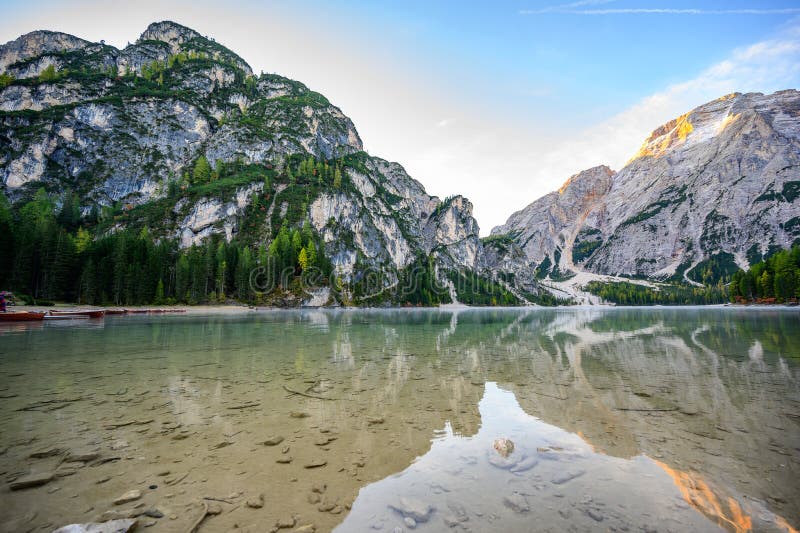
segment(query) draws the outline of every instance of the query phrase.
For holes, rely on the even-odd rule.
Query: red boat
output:
[[[49,313],[52,316],[61,316],[68,317],[70,316],[77,317],[102,318],[105,314],[105,310],[72,310],[68,311],[64,310],[50,310]]]
[[[43,320],[45,313],[43,312],[37,312],[24,311],[20,312],[10,312],[0,313],[0,322],[32,321],[38,321]]]

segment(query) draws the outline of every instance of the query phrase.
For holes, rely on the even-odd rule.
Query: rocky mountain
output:
[[[800,242],[800,91],[788,90],[770,94],[731,94],[701,106],[657,128],[628,163],[617,173],[604,166],[590,169],[571,177],[560,189],[537,200],[511,216],[505,224],[491,230],[495,243],[504,239],[521,250],[527,262],[525,271],[537,270],[538,276],[559,280],[579,272],[695,282],[715,282],[781,248]],[[494,258],[494,265],[502,265],[508,254]]]
[[[461,196],[442,200],[431,195],[399,165],[366,154],[352,121],[327,99],[298,82],[273,74],[254,75],[249,65],[234,52],[188,28],[170,21],[151,24],[135,43],[121,49],[60,33],[36,30],[0,47],[0,179],[3,193],[16,206],[30,200],[42,187],[59,207],[75,194],[83,226],[90,227],[97,238],[125,229],[143,229],[158,239],[174,240],[184,250],[219,237],[256,250],[275,241],[282,226],[295,231],[310,226],[319,239],[337,277],[346,283],[372,282],[371,292],[393,291],[412,265],[434,273],[444,302],[458,296],[451,280],[468,271],[492,287],[470,202]],[[518,301],[498,286],[508,303]]]

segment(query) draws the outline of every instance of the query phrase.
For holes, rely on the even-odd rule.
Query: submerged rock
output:
[[[511,496],[505,497],[503,501],[504,505],[512,510],[517,513],[524,513],[529,511],[530,507],[528,502],[524,495],[523,495],[515,491]]]
[[[494,441],[493,446],[498,453],[504,457],[508,457],[514,450],[514,442],[507,438],[499,438]]]
[[[65,459],[66,462],[82,462],[86,463],[98,459],[100,455],[98,451],[92,450],[73,450],[68,453]]]
[[[255,509],[259,509],[263,507],[264,503],[264,495],[265,494],[261,493],[253,497],[247,499],[246,504],[249,507]]]
[[[585,470],[576,470],[574,471],[567,471],[561,472],[555,475],[552,479],[552,483],[559,485],[566,483],[581,476],[585,474]]]
[[[121,505],[133,501],[140,499],[142,495],[140,490],[136,489],[127,492],[113,501],[114,505]]]
[[[137,524],[137,519],[121,519],[98,523],[72,524],[57,529],[52,533],[126,533],[133,530]]]
[[[46,458],[55,456],[63,454],[65,451],[64,449],[57,447],[52,447],[34,452],[29,455],[29,458]]]
[[[434,508],[429,504],[417,499],[413,498],[402,497],[397,504],[390,504],[389,507],[398,512],[405,517],[410,517],[417,523],[427,522],[434,511]]]
[[[279,519],[276,523],[276,527],[280,529],[284,529],[293,528],[296,524],[296,518],[289,516],[291,517],[283,517]]]
[[[43,473],[34,473],[23,476],[15,480],[8,485],[11,490],[19,490],[43,485],[48,483],[54,479],[55,475],[51,472],[45,472]]]

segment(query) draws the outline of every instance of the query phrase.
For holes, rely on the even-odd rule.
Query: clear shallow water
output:
[[[200,531],[269,531],[278,521],[315,526],[318,531],[393,531],[396,527],[426,531],[650,530],[654,531],[785,530],[800,523],[800,314],[791,310],[681,309],[566,309],[562,310],[368,311],[276,312],[210,316],[114,317],[69,326],[64,323],[0,328],[0,531],[48,531],[65,524],[157,509],[163,518],[139,517],[153,531],[186,531],[210,504],[222,512],[204,519]],[[56,473],[54,480],[40,487],[10,492],[8,484],[31,472]],[[512,438],[516,450],[505,460],[491,446],[497,437]],[[113,500],[131,488],[143,491],[141,500],[114,506]],[[100,455],[84,463],[64,460],[89,453]]]

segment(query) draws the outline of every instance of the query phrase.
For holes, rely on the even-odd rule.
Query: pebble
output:
[[[90,450],[72,450],[66,457],[65,462],[89,462],[99,458],[100,454],[96,451]]]
[[[73,475],[78,472],[78,467],[67,464],[62,464],[56,469],[55,474],[56,477],[65,477]]]
[[[299,411],[294,411],[290,412],[290,417],[299,419],[306,418],[310,416],[308,413]]]
[[[319,494],[311,493],[310,492],[307,499],[310,504],[316,504],[320,502],[321,498]]]
[[[559,485],[566,483],[581,476],[585,474],[585,470],[575,470],[573,471],[567,471],[561,472],[555,475],[552,479],[552,483]]]
[[[66,450],[56,447],[50,447],[30,454],[28,458],[45,458],[60,455]]]
[[[292,462],[293,458],[290,456],[284,456],[277,459],[276,458],[276,463],[283,464],[288,464]]]
[[[336,436],[327,435],[321,437],[315,441],[315,445],[320,446],[324,446],[336,440]]]
[[[121,519],[119,520],[114,520],[102,523],[73,524],[56,529],[53,533],[75,533],[104,532],[106,531],[118,533],[125,533],[134,529],[137,524],[137,520],[133,519]]]
[[[120,505],[140,499],[142,495],[140,490],[135,489],[127,492],[113,501],[114,505]]]
[[[529,511],[530,507],[528,502],[524,495],[514,492],[511,496],[505,497],[503,501],[504,505],[510,508],[515,512],[520,513],[524,513]]]
[[[30,474],[20,477],[9,484],[9,488],[12,490],[17,490],[44,485],[52,481],[55,477],[52,472],[47,472],[43,473]]]
[[[335,503],[327,502],[323,502],[318,505],[317,510],[320,512],[328,512],[332,510],[336,505]]]
[[[257,509],[262,508],[264,504],[264,497],[263,492],[254,497],[247,499],[246,504],[249,508]]]
[[[311,524],[306,524],[304,525],[299,527],[294,530],[295,533],[315,533],[316,530],[315,525]]]
[[[603,521],[604,517],[598,512],[593,509],[587,509],[586,514],[594,520],[598,522],[599,522]]]
[[[536,466],[539,462],[537,458],[533,457],[527,457],[516,464],[510,468],[510,471],[514,473],[519,473],[524,472],[531,469]]]
[[[327,461],[323,459],[319,458],[314,458],[302,466],[307,469],[311,469],[321,467],[327,465]]]
[[[289,528],[293,528],[296,524],[296,519],[293,517],[282,517],[276,522],[276,526],[280,529]]]
[[[207,510],[207,514],[212,515],[218,515],[222,513],[222,508],[220,504],[215,502],[212,502],[208,504]]]
[[[400,497],[398,504],[391,504],[389,507],[403,515],[405,517],[410,517],[414,519],[416,523],[427,522],[434,510],[434,508],[430,505],[414,498]]]
[[[260,444],[267,446],[275,446],[279,444],[284,441],[284,437],[282,436],[272,436],[259,443]]]
[[[493,443],[494,448],[501,456],[506,457],[511,454],[514,450],[514,442],[507,438],[497,438]]]
[[[405,517],[404,520],[404,524],[410,529],[415,529],[417,524],[415,520],[411,517]]]

